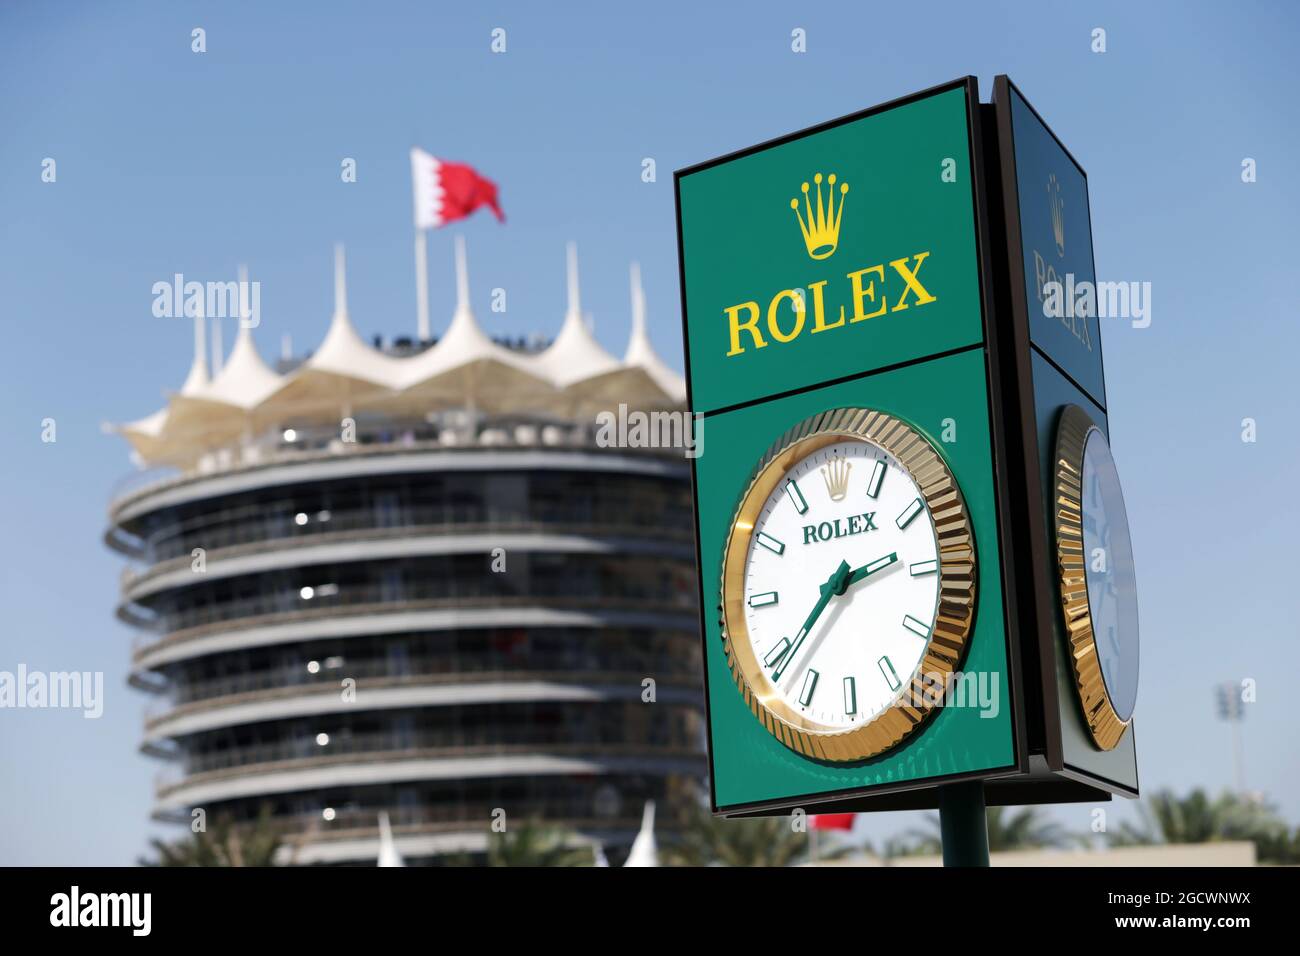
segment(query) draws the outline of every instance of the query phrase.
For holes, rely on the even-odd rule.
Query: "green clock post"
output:
[[[1092,737],[1088,754],[1067,712],[1085,726],[1097,722],[1095,704],[1073,688],[1123,680],[1125,635],[1108,643],[1096,676],[1061,669],[1077,656],[1079,602],[1132,590],[1131,554],[1104,581],[1087,579],[1086,547],[1117,550],[1118,532],[1099,542],[1093,522],[1080,520],[1075,538],[1048,538],[1050,509],[1070,471],[1059,468],[1056,430],[1062,407],[1078,404],[1053,380],[1033,378],[1036,345],[1021,251],[1037,219],[1012,231],[1006,217],[1020,214],[1021,187],[1016,159],[1025,130],[1002,128],[1011,88],[1000,77],[996,104],[980,105],[974,78],[966,78],[676,173],[683,310],[690,403],[708,431],[707,454],[693,461],[713,810],[728,815],[942,807],[948,861],[981,863],[983,805],[1108,799],[1111,792],[1137,793],[1129,701],[1118,692],[1111,700],[1121,752]],[[1072,417],[1080,467],[1106,462],[1104,407],[1089,427]],[[1072,486],[1117,528],[1124,516],[1093,484]],[[1126,631],[1128,604],[1116,598],[1105,627]],[[1073,163],[1057,174],[1066,189],[1086,182]],[[1097,345],[1095,377],[1101,379],[1099,330],[1085,329]],[[1135,687],[1136,604],[1131,639]]]

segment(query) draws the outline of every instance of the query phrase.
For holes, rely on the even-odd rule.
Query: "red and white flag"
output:
[[[855,814],[851,813],[843,813],[841,814],[822,814],[810,816],[810,827],[815,830],[852,830]]]
[[[505,222],[498,200],[496,184],[482,176],[468,165],[443,161],[419,148],[412,148],[411,155],[414,195],[415,226],[419,230],[435,228],[468,216],[481,206],[487,205],[500,221]]]

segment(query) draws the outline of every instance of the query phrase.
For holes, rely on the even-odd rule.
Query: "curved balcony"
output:
[[[380,601],[343,608],[319,607],[243,619],[234,629],[219,621],[157,638],[138,634],[134,640],[132,682],[149,690],[162,690],[162,685],[146,679],[144,672],[183,660],[221,652],[331,638],[348,639],[417,631],[506,627],[577,628],[629,627],[696,632],[699,622],[694,606],[666,605],[662,602],[616,598],[570,598],[481,596],[399,603]]]
[[[332,682],[322,685],[302,685],[217,697],[147,716],[143,749],[159,754],[159,741],[238,725],[333,713],[433,707],[454,707],[496,703],[633,701],[640,698],[646,677],[655,679],[657,703],[699,706],[699,677],[694,671],[606,672],[583,675],[568,671],[549,672],[525,669],[468,674],[464,672],[378,677],[355,677],[355,667],[336,673]],[[344,675],[355,680],[356,702],[344,701],[337,685]]]
[[[139,544],[123,538],[122,527],[148,513],[178,504],[282,485],[407,473],[451,471],[501,471],[574,470],[668,477],[685,480],[689,466],[679,449],[619,449],[599,447],[591,430],[549,442],[497,440],[467,444],[422,440],[367,444],[334,442],[324,448],[301,449],[289,444],[267,449],[254,445],[242,446],[229,464],[215,463],[210,469],[158,477],[151,473],[138,488],[130,478],[109,506],[110,527],[104,536],[108,546],[130,554]]]
[[[213,625],[231,625],[253,619],[320,608],[343,610],[361,605],[388,604],[408,605],[452,599],[507,600],[534,593],[563,598],[582,598],[594,594],[614,594],[617,598],[655,602],[684,609],[696,606],[689,558],[655,553],[626,555],[614,548],[549,551],[524,548],[529,557],[521,572],[490,573],[486,551],[478,548],[428,556],[430,560],[392,567],[350,559],[325,567],[292,565],[283,576],[261,577],[264,570],[238,575],[238,580],[194,574],[192,584],[152,606],[128,602],[119,606],[119,617],[144,629],[171,635]]]
[[[621,536],[610,529],[593,527],[567,532],[535,525],[522,529],[489,526],[476,528],[456,526],[398,528],[326,535],[316,538],[285,539],[265,545],[206,552],[202,582],[284,569],[291,570],[329,564],[489,553],[498,546],[508,553],[577,553],[658,556],[684,561],[692,560],[694,552],[690,531],[623,527]],[[191,586],[199,582],[188,554],[134,575],[122,574],[123,603],[135,603],[172,588]],[[120,610],[119,616],[133,613],[129,610]]]
[[[577,637],[563,631],[564,648],[532,649],[522,656],[487,645],[472,649],[449,647],[445,652],[433,654],[406,654],[397,659],[384,655],[367,658],[333,661],[326,652],[306,665],[251,668],[244,672],[205,678],[187,674],[175,682],[168,708],[183,709],[210,703],[256,697],[268,692],[309,693],[318,689],[334,689],[345,676],[359,680],[495,680],[514,673],[561,673],[577,679],[594,679],[607,674],[628,671],[698,680],[698,668],[690,651],[698,650],[694,640],[677,642],[687,645],[680,654],[661,642],[657,651],[647,652],[642,631],[605,632]],[[455,632],[439,632],[438,639],[455,638]],[[149,717],[162,715],[155,709]],[[642,646],[627,646],[640,640]]]
[[[675,745],[558,743],[552,739],[532,744],[486,744],[479,746],[447,746],[424,750],[407,747],[373,750],[355,747],[348,752],[305,756],[281,745],[267,746],[265,756],[279,755],[277,759],[212,769],[196,775],[165,771],[155,779],[155,816],[164,819],[179,809],[220,801],[324,788],[433,780],[617,774],[703,774],[705,757],[701,745]]]
[[[240,554],[248,547],[271,547],[286,541],[321,540],[346,533],[471,533],[477,531],[540,531],[555,527],[575,532],[639,535],[654,534],[692,536],[693,528],[689,508],[682,509],[666,496],[655,507],[638,496],[609,493],[593,501],[570,504],[535,502],[521,508],[495,504],[385,505],[349,509],[325,508],[272,513],[262,504],[225,508],[151,529],[140,541],[142,558],[156,566],[178,557],[188,562],[194,548]]]
[[[376,753],[400,754],[406,752],[436,754],[499,753],[553,751],[558,747],[579,751],[616,747],[635,749],[693,746],[696,742],[690,729],[696,724],[685,712],[675,709],[669,712],[681,718],[656,727],[659,739],[652,744],[638,741],[628,742],[622,729],[595,719],[566,723],[562,729],[553,725],[540,726],[509,720],[480,722],[475,724],[363,733],[338,733],[313,739],[309,737],[240,746],[230,746],[184,755],[182,774],[187,780],[221,771],[256,772],[261,765],[348,758]],[[178,768],[169,768],[163,775],[176,773]]]

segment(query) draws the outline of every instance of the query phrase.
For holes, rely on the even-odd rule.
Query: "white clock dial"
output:
[[[1139,640],[1134,561],[1127,517],[1116,467],[1103,429],[1083,407],[1065,405],[1058,420],[1054,465],[1053,523],[1056,539],[1062,619],[1083,718],[1094,743],[1104,751],[1117,747],[1127,731],[1136,703],[1139,667]]]
[[[1138,684],[1139,638],[1134,561],[1126,512],[1115,464],[1104,434],[1098,429],[1093,429],[1086,440],[1082,464],[1082,508],[1081,513],[1085,577],[1094,639],[1104,682],[1112,705],[1120,721],[1128,722],[1135,708]]]
[[[938,605],[941,571],[934,521],[916,481],[888,451],[867,440],[847,440],[819,448],[794,464],[778,482],[756,515],[744,571],[744,614],[753,654],[789,710],[829,729],[848,729],[869,723],[906,693],[929,645]]]

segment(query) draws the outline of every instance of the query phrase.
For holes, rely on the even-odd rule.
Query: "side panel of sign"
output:
[[[1052,474],[1057,422],[1065,405],[1082,406],[1104,431],[1107,427],[1100,328],[1095,315],[1056,316],[1050,306],[1047,283],[1093,281],[1091,231],[1087,213],[1086,175],[1005,77],[997,78],[994,92],[1005,204],[1016,359],[1022,368],[1023,393],[1019,397],[1027,474],[1029,569],[1033,578],[1043,693],[1047,761],[1053,769],[1122,794],[1137,793],[1135,729],[1131,727],[1115,751],[1102,751],[1093,744],[1086,728],[1069,656],[1060,597],[1054,531]]]

